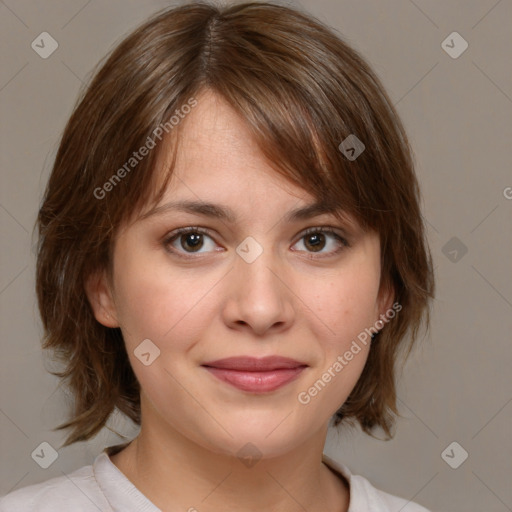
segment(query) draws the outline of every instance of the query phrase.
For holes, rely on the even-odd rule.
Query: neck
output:
[[[329,469],[322,461],[327,425],[304,443],[277,457],[259,459],[251,456],[251,448],[247,449],[247,458],[215,452],[204,447],[172,429],[169,424],[159,426],[154,422],[149,425],[142,423],[140,434],[125,449],[111,457],[112,461],[145,496],[164,512],[186,511],[231,512],[254,512],[264,510],[276,512],[302,512],[306,511],[343,512],[348,511],[349,495],[348,483]]]

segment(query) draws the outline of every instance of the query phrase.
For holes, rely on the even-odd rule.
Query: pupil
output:
[[[325,242],[325,236],[321,233],[308,236],[306,245],[316,253],[322,249]],[[196,250],[202,247],[202,234],[187,234],[182,236],[182,241],[185,240],[184,248],[186,246],[191,249]]]
[[[193,249],[198,249],[202,247],[202,238],[201,240],[202,235],[200,234],[187,234],[182,236],[182,241],[185,240],[184,248],[188,248],[186,246]]]
[[[321,233],[317,233],[319,234],[310,235],[307,239],[307,244],[305,245],[311,245],[313,252],[317,252],[323,248],[323,244],[325,243],[325,236]],[[311,240],[317,240],[310,244],[309,243],[310,239]]]

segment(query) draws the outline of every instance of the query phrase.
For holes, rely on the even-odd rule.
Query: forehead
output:
[[[251,176],[251,170],[258,169],[266,169],[270,170],[270,166],[258,146],[246,122],[223,98],[208,89],[197,96],[198,105],[183,119],[180,127],[178,144],[176,148],[176,170],[179,177],[185,174],[191,179],[194,170],[211,169],[230,171],[234,172],[242,168],[246,169],[245,175],[247,179]],[[157,164],[169,164],[169,154],[174,151],[164,138],[164,145],[160,154],[161,158]],[[206,173],[197,172],[204,178]],[[173,135],[171,131],[169,138]]]
[[[341,210],[340,205],[329,204],[276,171],[274,166],[261,151],[246,121],[220,96],[207,89],[196,96],[197,105],[180,123],[179,130],[169,133],[162,141],[155,168],[155,180],[162,181],[168,174],[168,170],[172,168],[171,178],[160,189],[162,195],[156,203],[145,208],[140,217],[144,219],[159,213],[182,211],[219,218],[226,222],[234,222],[252,219],[255,215],[262,220],[266,217],[275,222],[275,217],[282,217],[291,222],[305,220],[322,214],[337,213],[347,222],[357,228],[356,218]]]
[[[172,175],[162,200],[168,200],[177,195],[200,201],[210,201],[236,197],[245,201],[265,199],[267,203],[273,198],[279,198],[282,202],[288,195],[295,203],[299,197],[306,201],[313,201],[314,197],[305,190],[276,173],[272,165],[259,148],[245,120],[222,98],[209,91],[197,96],[198,105],[182,120],[177,140],[173,140],[175,134],[171,132],[163,140],[156,164],[156,174],[164,177],[168,169],[172,166]]]

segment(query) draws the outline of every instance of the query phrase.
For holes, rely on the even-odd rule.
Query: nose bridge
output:
[[[256,295],[262,292],[267,294],[271,293],[276,297],[282,293],[280,289],[282,285],[277,278],[275,269],[279,266],[276,263],[272,248],[268,248],[252,260],[247,260],[240,256],[237,259],[235,263],[236,278],[239,280],[240,286],[246,290],[246,294],[252,294]],[[268,299],[272,298],[269,295]]]
[[[234,264],[234,270],[231,274],[231,294],[228,321],[232,322],[247,324],[260,334],[274,326],[280,326],[284,328],[289,325],[293,317],[293,311],[292,294],[282,281],[282,273],[281,266],[276,253],[271,246],[265,247],[253,237],[247,237],[236,249],[237,255]]]

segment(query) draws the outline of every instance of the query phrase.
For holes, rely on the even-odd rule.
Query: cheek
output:
[[[319,339],[323,339],[328,348],[340,350],[366,328],[372,326],[378,316],[377,301],[380,276],[380,267],[375,264],[373,257],[353,258],[349,264],[341,268],[338,272],[327,279],[317,280],[311,279],[301,287],[301,295],[307,298],[307,303],[314,314],[310,315],[311,322]]]
[[[162,348],[179,350],[180,344],[194,338],[194,333],[200,329],[201,324],[210,321],[204,314],[202,298],[214,287],[216,280],[211,275],[198,278],[197,273],[187,273],[187,269],[173,269],[160,254],[153,258],[147,253],[143,254],[142,251],[124,251],[120,248],[120,254],[115,267],[116,308],[119,321],[125,335],[127,345],[135,345],[144,339],[149,338]],[[174,340],[171,345],[168,340]]]
[[[318,285],[317,289],[310,288],[310,303],[314,304],[313,313],[309,314],[311,332],[317,341],[319,358],[318,363],[310,378],[298,397],[299,403],[306,404],[306,411],[313,416],[326,417],[332,416],[347,399],[357,382],[365,366],[370,348],[370,334],[364,331],[374,324],[379,275],[371,270],[371,266],[364,265],[351,266],[346,268],[330,281],[329,285]]]

